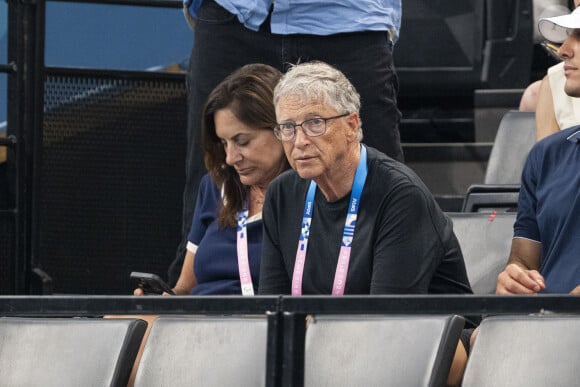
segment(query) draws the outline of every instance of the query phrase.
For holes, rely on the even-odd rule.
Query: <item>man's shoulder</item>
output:
[[[567,139],[571,139],[573,138],[580,139],[580,124],[579,124],[563,130],[561,130],[561,135]]]
[[[304,182],[293,169],[288,169],[279,175],[269,184],[268,191],[272,193],[277,195],[284,194],[293,194],[302,184]]]
[[[548,172],[553,167],[558,167],[564,163],[574,153],[579,149],[577,141],[580,141],[580,124],[560,131],[550,135],[537,142],[531,149],[527,157],[526,164],[529,167],[523,169]]]
[[[296,183],[295,182],[300,179],[297,173],[291,168],[287,170],[278,175],[270,184],[270,186],[277,186]]]
[[[368,151],[369,171],[385,181],[384,183],[390,182],[391,184],[396,181],[400,183],[407,183],[413,185],[423,183],[413,170],[404,164],[371,147],[367,147]]]
[[[555,133],[544,138],[534,145],[533,149],[536,148],[536,152],[540,151],[543,152],[549,151],[554,149],[568,146],[572,142],[574,138],[580,140],[580,124],[575,126],[561,130]]]
[[[368,161],[369,165],[375,164],[373,165],[383,170],[398,169],[405,164],[403,164],[395,160],[388,156],[384,153],[374,148],[367,145],[363,145],[367,148]]]

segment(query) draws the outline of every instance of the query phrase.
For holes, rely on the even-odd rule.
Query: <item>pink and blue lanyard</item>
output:
[[[360,160],[355,175],[351,193],[348,211],[343,232],[342,240],[332,291],[332,295],[343,295],[345,287],[351,252],[351,247],[356,225],[362,190],[364,186],[368,172],[367,161],[367,152],[365,147],[361,144]],[[314,201],[317,186],[315,182],[311,181],[308,191],[304,208],[304,213],[302,223],[302,227],[297,250],[293,275],[291,293],[294,297],[302,294],[302,282],[310,229],[312,221]]]
[[[237,254],[241,288],[243,296],[254,296],[254,290],[250,271],[248,253],[247,230],[247,224],[249,213],[247,203],[242,210],[238,212],[237,219],[238,219],[237,236]]]

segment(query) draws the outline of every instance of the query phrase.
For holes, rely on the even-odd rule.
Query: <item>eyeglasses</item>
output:
[[[303,133],[310,137],[315,137],[323,135],[326,131],[326,122],[330,120],[345,117],[352,113],[346,113],[339,115],[325,118],[321,117],[306,120],[299,124],[285,123],[277,124],[274,128],[275,135],[279,140],[286,141],[294,141],[298,127],[302,127]]]

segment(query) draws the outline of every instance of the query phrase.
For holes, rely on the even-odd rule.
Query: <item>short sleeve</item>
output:
[[[192,220],[190,231],[188,237],[188,248],[190,244],[197,246],[205,235],[208,227],[217,217],[219,204],[221,200],[221,196],[220,191],[208,173],[202,177]]]
[[[540,161],[542,152],[541,143],[537,143],[531,150],[526,160],[522,174],[521,184],[518,202],[518,211],[516,221],[514,225],[514,237],[520,237],[530,239],[536,241],[540,241],[540,233],[537,218],[537,191],[538,175],[541,166]]]

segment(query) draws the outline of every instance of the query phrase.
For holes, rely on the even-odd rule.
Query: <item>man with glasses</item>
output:
[[[358,93],[342,72],[322,62],[310,62],[294,66],[284,76],[275,90],[274,99],[278,123],[274,130],[293,169],[273,182],[268,191],[263,211],[264,229],[260,292],[271,294],[316,294],[471,293],[462,255],[450,221],[439,208],[430,192],[411,169],[361,142],[363,135],[359,116],[360,100]]]
[[[361,143],[363,135],[359,112],[361,104],[359,94],[342,72],[322,62],[310,62],[294,66],[284,75],[274,91],[274,100],[278,124],[274,130],[293,169],[282,174],[270,184],[263,209],[263,234],[259,294],[325,295],[362,294],[385,294],[472,293],[461,251],[450,221],[439,208],[430,192],[412,170],[382,153]],[[448,382],[456,386],[462,378],[462,369],[466,356],[465,341],[458,348]]]

